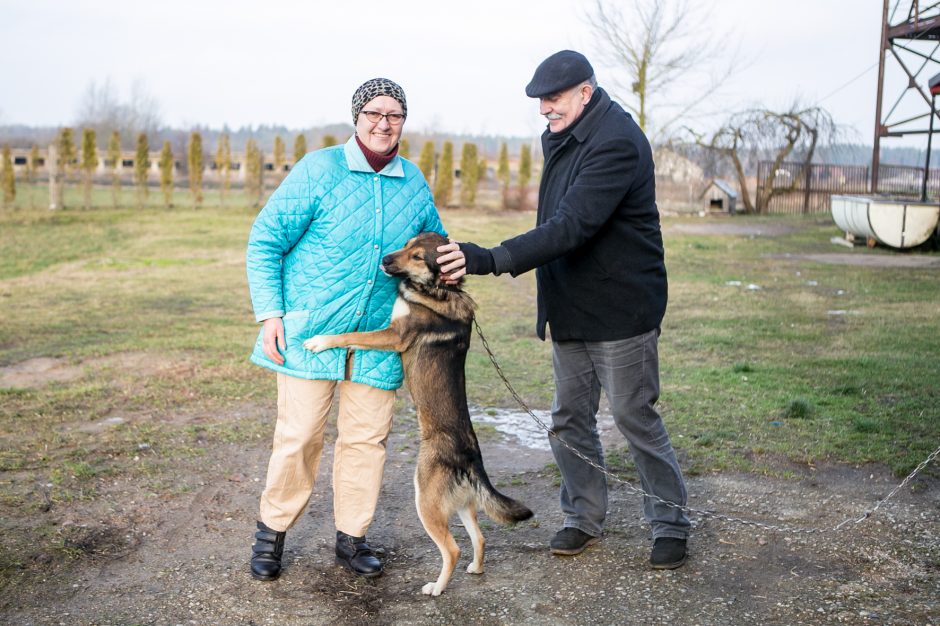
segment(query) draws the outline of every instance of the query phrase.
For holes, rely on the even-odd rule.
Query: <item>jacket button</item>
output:
[[[379,249],[379,245],[377,244],[375,244],[374,247],[374,249]]]
[[[361,316],[362,312],[361,314],[361,311],[357,311],[356,314],[357,316]]]
[[[367,284],[371,285],[373,282],[370,278],[368,281],[367,279]]]

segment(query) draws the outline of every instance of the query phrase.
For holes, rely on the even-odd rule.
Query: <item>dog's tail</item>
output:
[[[480,461],[473,467],[472,478],[479,504],[490,518],[502,524],[513,524],[530,518],[534,515],[531,510],[521,503],[497,491],[490,481]]]

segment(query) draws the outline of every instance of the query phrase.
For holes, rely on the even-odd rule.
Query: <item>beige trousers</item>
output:
[[[323,448],[323,436],[337,381],[306,380],[277,373],[278,414],[265,488],[261,497],[260,518],[270,528],[276,531],[287,531],[305,510],[314,487]],[[334,448],[333,484],[334,500],[334,517],[336,529],[353,536],[364,536],[373,518],[383,476],[387,437],[390,431],[395,392],[349,381],[340,381],[339,388],[338,436]]]

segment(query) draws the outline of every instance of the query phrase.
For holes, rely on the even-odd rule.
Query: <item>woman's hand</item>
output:
[[[277,317],[264,320],[263,325],[263,350],[266,356],[277,364],[284,365],[284,358],[280,352],[286,349],[286,343],[282,318]]]

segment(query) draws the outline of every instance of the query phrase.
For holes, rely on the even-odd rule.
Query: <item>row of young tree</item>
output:
[[[92,185],[99,163],[98,132],[93,128],[83,128],[79,146],[73,128],[65,127],[60,130],[48,159],[53,207],[64,208],[62,186],[78,179],[83,189],[83,207],[87,209],[92,205]],[[203,172],[207,161],[200,132],[191,132],[187,142],[184,159],[178,162],[170,140],[163,141],[157,162],[159,188],[166,207],[172,206],[176,172],[184,163],[193,205],[199,208],[204,200]],[[245,145],[244,163],[238,165],[245,167],[244,186],[246,194],[255,207],[261,202],[265,188],[265,156],[255,140],[250,138]],[[151,147],[147,132],[141,132],[137,134],[133,166],[133,179],[137,202],[141,204],[147,200],[150,191]],[[111,183],[112,203],[115,208],[119,205],[122,191],[123,154],[120,131],[114,130],[110,134],[103,160]],[[217,141],[214,164],[219,176],[220,203],[224,206],[232,187],[233,160],[230,137],[224,132]],[[12,206],[16,196],[16,182],[10,147],[5,144],[0,159],[0,182],[4,208]],[[24,177],[26,184],[36,184],[42,159],[38,145],[33,144],[25,161]],[[277,136],[273,152],[273,170],[283,172],[287,163],[285,142]],[[294,138],[294,162],[305,156],[308,150],[305,136],[301,133]],[[323,147],[336,144],[335,136],[327,135],[323,137]]]
[[[450,141],[444,141],[439,154],[433,141],[425,141],[416,163],[431,187],[435,203],[440,207],[447,207],[454,199],[455,172],[454,163],[454,144]],[[502,208],[527,209],[528,187],[532,177],[532,159],[530,146],[524,143],[520,149],[515,188],[511,188],[512,178],[507,143],[503,142],[500,148],[495,175],[500,191]],[[489,170],[487,159],[480,155],[476,143],[466,142],[462,145],[459,169],[459,205],[465,207],[475,207],[477,199],[477,193],[481,182],[486,180]],[[402,140],[400,150],[402,156],[409,158],[407,140]]]
[[[432,189],[435,202],[443,208],[458,200],[454,195],[455,178],[459,176],[459,204],[466,207],[475,207],[480,183],[486,180],[489,170],[486,158],[480,154],[476,144],[467,141],[462,145],[459,169],[455,170],[453,141],[444,141],[439,153],[433,141],[425,141],[417,163]],[[53,190],[53,206],[63,208],[62,186],[78,179],[83,189],[83,208],[92,206],[92,186],[100,159],[97,133],[94,128],[83,128],[79,146],[72,128],[67,127],[60,130],[50,154],[50,185]],[[201,133],[194,131],[189,136],[185,149],[185,158],[178,161],[170,140],[164,141],[157,160],[159,188],[166,208],[172,206],[177,170],[185,170],[193,207],[200,207],[204,200],[204,172],[207,158]],[[532,174],[531,149],[526,143],[521,146],[514,188],[507,142],[501,144],[495,176],[499,186],[503,208],[526,208]],[[265,191],[265,156],[254,139],[249,139],[245,147],[243,167],[245,192],[253,206],[260,205]],[[147,132],[137,134],[133,166],[133,182],[138,204],[144,204],[150,193],[151,147]],[[110,180],[112,205],[116,208],[121,202],[123,156],[120,131],[115,130],[110,134],[104,156],[104,163]],[[230,137],[225,132],[218,138],[212,167],[217,173],[220,203],[223,207],[231,192],[233,164]],[[16,194],[16,185],[9,146],[4,146],[1,179],[4,207],[12,205]],[[270,163],[279,178],[287,168],[286,142],[278,135],[274,141]],[[39,146],[33,144],[25,163],[24,178],[28,184],[35,184],[41,161]],[[306,137],[299,133],[294,139],[293,162],[299,161],[308,151]],[[402,138],[398,153],[405,158],[411,157],[408,140]],[[321,147],[336,145],[337,141],[334,135],[324,135]]]

